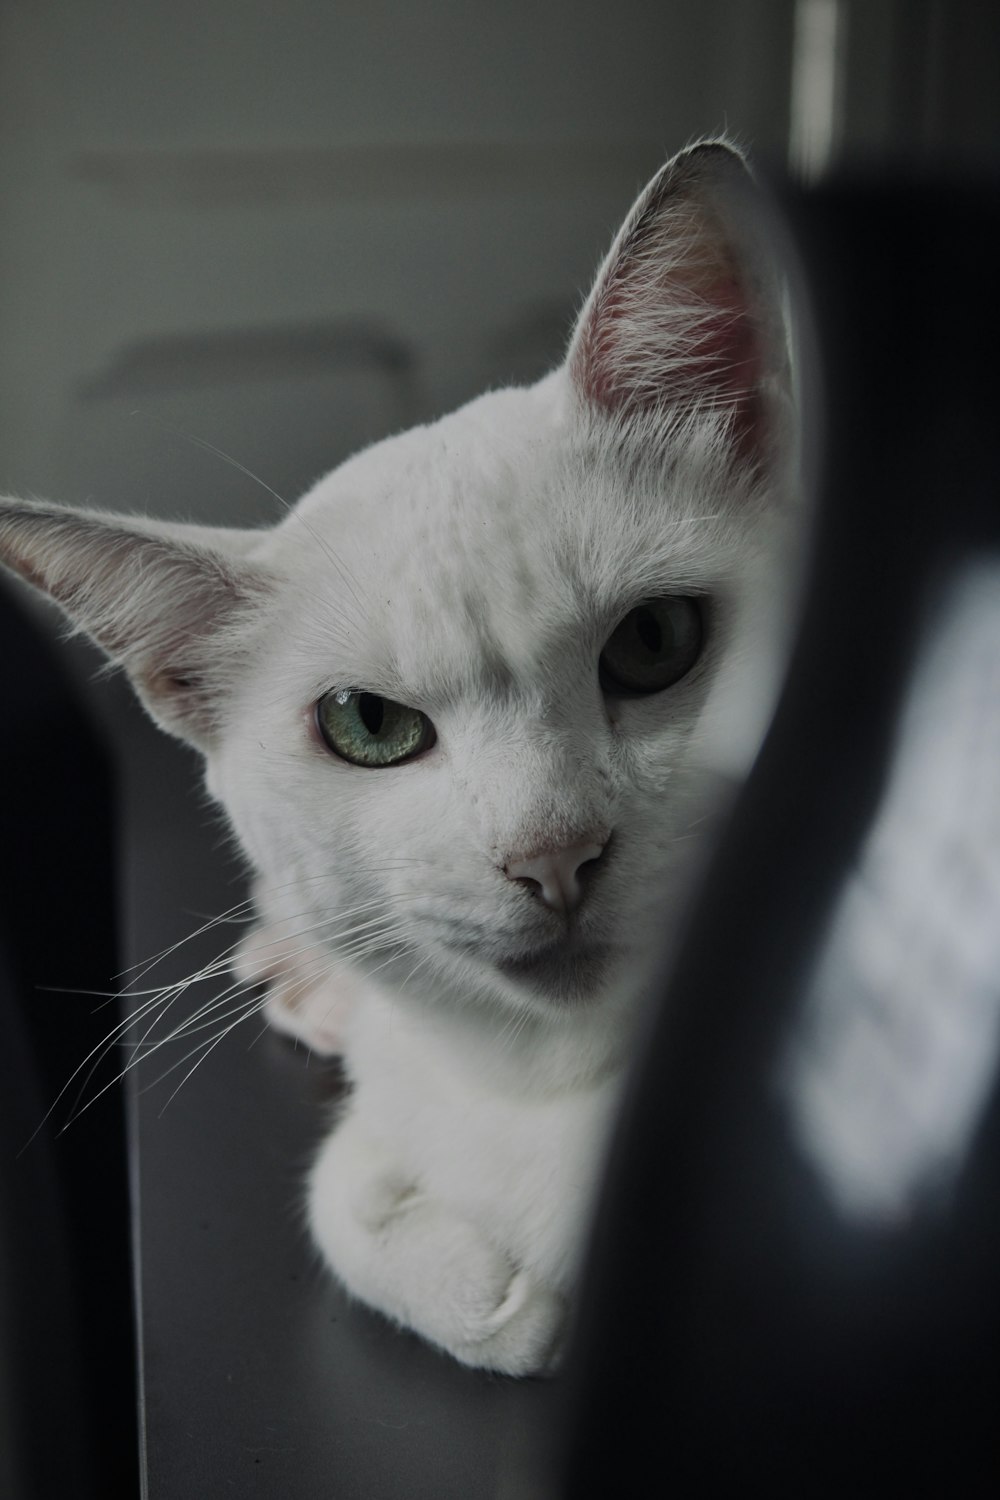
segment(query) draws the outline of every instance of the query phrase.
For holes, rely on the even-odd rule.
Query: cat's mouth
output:
[[[613,947],[606,943],[587,943],[559,941],[523,954],[507,955],[494,959],[494,965],[505,978],[527,985],[554,999],[567,1000],[582,998],[591,994],[605,982],[613,956]]]
[[[573,928],[556,938],[513,950],[499,938],[484,933],[481,928],[450,918],[440,924],[439,940],[445,949],[475,960],[518,988],[529,990],[541,998],[554,1002],[590,999],[607,982],[613,966],[621,951],[620,945]]]

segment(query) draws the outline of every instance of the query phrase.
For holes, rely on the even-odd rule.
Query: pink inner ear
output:
[[[702,292],[706,304],[712,310],[699,325],[691,355],[690,378],[694,384],[701,378],[722,396],[739,399],[758,386],[763,376],[763,362],[758,331],[748,311],[742,288],[733,275],[708,285]]]
[[[764,407],[761,389],[767,366],[765,338],[746,288],[715,217],[701,214],[682,227],[672,246],[672,225],[661,204],[637,226],[591,308],[573,360],[573,375],[586,399],[608,412],[621,413],[691,408],[699,406],[731,413],[733,441],[740,455],[749,462],[759,455],[764,437]]]
[[[761,385],[765,372],[761,330],[750,313],[744,290],[735,274],[725,273],[698,290],[709,311],[698,323],[688,358],[682,358],[676,367],[674,399],[682,398],[685,387],[696,401],[702,395],[713,405],[731,409],[733,440],[741,456],[749,461],[759,450],[762,418]]]

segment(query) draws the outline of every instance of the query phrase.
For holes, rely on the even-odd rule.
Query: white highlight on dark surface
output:
[[[810,182],[818,179],[830,163],[839,125],[839,83],[844,45],[846,15],[841,0],[797,0],[794,15],[789,141],[789,166],[800,178]]]
[[[886,795],[853,878],[846,887],[811,984],[805,1019],[785,1080],[796,1136],[838,1207],[849,1217],[894,1222],[946,1192],[962,1165],[996,1071],[1000,1054],[1000,562],[971,568],[960,577],[928,633],[906,701]]]

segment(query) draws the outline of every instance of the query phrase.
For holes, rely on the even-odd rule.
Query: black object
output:
[[[999,220],[996,186],[888,184],[847,182],[784,203],[805,268],[818,330],[819,361],[807,362],[807,411],[822,418],[818,517],[800,630],[775,721],[723,837],[635,1074],[602,1202],[570,1375],[568,1434],[554,1491],[564,1500],[612,1494],[735,1494],[750,1486],[769,1495],[995,1493],[1000,1353],[1000,1093],[996,1056],[989,1059],[989,1093],[950,1191],[888,1222],[846,1213],[802,1154],[777,1082],[803,1014],[815,958],[890,786],[891,748],[936,600],[972,559],[1000,560],[1000,467],[996,453]],[[944,981],[938,1003],[954,1001]]]
[[[42,1125],[47,1110],[81,1062],[116,1023],[116,1010],[79,991],[106,992],[117,969],[112,869],[113,831],[111,780],[107,758],[67,679],[36,630],[8,593],[0,593],[0,701],[3,705],[0,769],[0,1212],[0,1489],[11,1500],[94,1499],[138,1494],[138,1450],[124,1107],[121,1089],[110,1090],[73,1128],[59,1134],[70,1110],[66,1096]],[[88,1097],[95,1098],[109,1075],[99,1070],[88,1082]]]

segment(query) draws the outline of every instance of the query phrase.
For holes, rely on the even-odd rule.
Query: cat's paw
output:
[[[518,1376],[553,1374],[561,1360],[567,1317],[565,1297],[523,1268],[514,1268],[506,1261],[505,1268],[510,1278],[503,1298],[490,1313],[480,1319],[473,1338],[459,1341],[449,1352],[466,1365]]]
[[[363,1138],[348,1117],[334,1133],[321,1154],[311,1182],[310,1215],[315,1239],[335,1273],[351,1293],[469,1366],[516,1376],[550,1374],[558,1360],[568,1311],[563,1295],[526,1269],[518,1266],[471,1221],[406,1181],[379,1148]]]
[[[354,999],[353,988],[349,976],[327,974],[333,959],[321,948],[304,948],[293,939],[279,936],[276,928],[260,924],[241,941],[233,955],[232,968],[241,984],[266,984],[267,992],[261,1008],[265,1017],[275,1030],[307,1044],[311,1050],[322,1056],[335,1056],[343,1050],[345,1023]]]
[[[381,1236],[394,1235],[405,1262],[400,1268],[398,1283],[387,1287],[383,1310],[467,1366],[515,1376],[548,1374],[556,1367],[566,1320],[565,1298],[524,1268],[517,1266],[473,1224],[445,1205],[416,1193],[407,1198],[396,1217],[382,1224]]]

